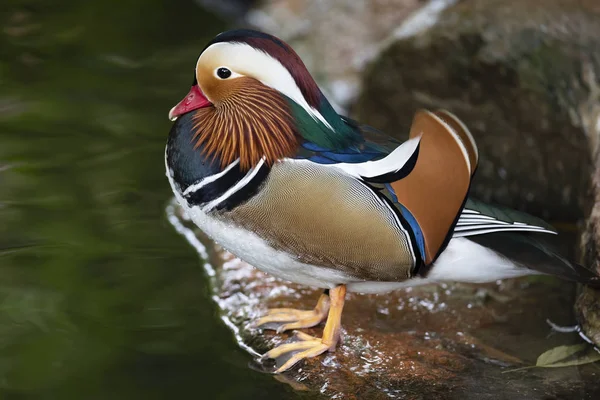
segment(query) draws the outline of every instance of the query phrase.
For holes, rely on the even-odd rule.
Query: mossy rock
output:
[[[445,10],[436,25],[426,31],[394,41],[366,71],[363,91],[354,109],[359,119],[400,138],[406,137],[414,112],[420,108],[446,108],[458,115],[470,127],[480,147],[481,159],[472,193],[483,200],[502,203],[556,221],[575,221],[584,216],[589,191],[592,157],[597,135],[595,122],[600,115],[599,97],[600,59],[600,2],[553,0],[523,2],[515,0],[467,0]]]

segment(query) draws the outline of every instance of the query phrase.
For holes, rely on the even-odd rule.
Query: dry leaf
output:
[[[583,343],[581,344],[566,346],[559,346],[551,349],[545,352],[538,357],[536,364],[537,367],[561,367],[581,365],[595,362],[600,360],[600,354],[592,347],[587,344]],[[577,353],[583,353],[579,356],[576,356]]]

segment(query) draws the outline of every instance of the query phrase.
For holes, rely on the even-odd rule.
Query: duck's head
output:
[[[184,113],[194,112],[195,132],[194,138],[196,147],[202,146],[204,152],[219,158],[224,166],[240,157],[240,167],[250,168],[263,158],[267,164],[294,154],[302,137],[337,135],[335,125],[339,123],[339,118],[321,92],[302,61],[290,46],[272,35],[250,30],[235,30],[223,33],[215,37],[202,52],[196,64],[194,82],[187,96],[170,110],[169,117],[172,121]]]

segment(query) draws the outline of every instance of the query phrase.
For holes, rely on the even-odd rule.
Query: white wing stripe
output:
[[[497,223],[494,223],[490,224],[480,224],[476,225],[458,226],[455,229],[456,232],[473,230],[477,230],[481,229],[490,228],[504,229],[509,227],[513,227],[517,229],[524,229],[525,227],[518,225],[516,226],[512,224],[508,224],[500,228]],[[533,226],[527,226],[535,229],[544,230],[544,228]]]
[[[489,216],[481,215],[470,214],[466,215],[461,215],[460,218],[461,220],[478,221],[483,221],[496,220],[498,219]]]
[[[460,219],[457,224],[457,226],[479,226],[487,224],[506,225],[512,225],[507,222],[495,220],[472,221],[464,221]]]
[[[461,214],[454,230],[453,237],[463,237],[490,233],[511,231],[514,232],[534,232],[555,234],[557,233],[544,227],[538,226],[516,221],[512,222],[500,220],[491,216],[482,214],[474,210],[464,209]]]
[[[526,227],[509,225],[510,226],[506,226],[498,227],[494,229],[492,228],[467,231],[454,232],[453,237],[462,237],[473,236],[477,235],[498,232],[507,232],[511,231],[524,232],[535,232],[553,234],[557,234],[557,233],[543,228],[530,226]]]
[[[502,221],[486,215],[481,214],[474,210],[464,209],[454,230],[453,237],[463,237],[498,232],[505,232],[509,231],[516,232],[535,232],[557,234],[555,232],[539,226],[531,225],[521,222],[512,222]]]

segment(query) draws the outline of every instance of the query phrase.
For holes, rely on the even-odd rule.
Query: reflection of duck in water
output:
[[[545,273],[585,283],[597,283],[597,275],[557,255],[543,240],[555,231],[543,221],[520,212],[491,206],[466,197],[479,159],[476,145],[467,128],[452,113],[419,111],[414,118],[409,140],[402,144],[369,127],[338,115],[319,89],[299,57],[287,44],[272,36],[255,31],[239,30],[220,34],[204,49],[197,62],[193,85],[187,97],[170,111],[170,119],[176,119],[166,147],[166,171],[176,198],[198,226],[223,247],[259,269],[289,281],[326,289],[314,310],[274,309],[257,324],[280,323],[279,331],[314,326],[327,319],[322,339],[300,333],[298,342],[284,344],[266,353],[266,357],[287,359],[277,372],[286,370],[299,360],[334,350],[339,339],[341,315],[346,291],[382,293],[406,286],[443,281],[485,282],[531,274]]]

